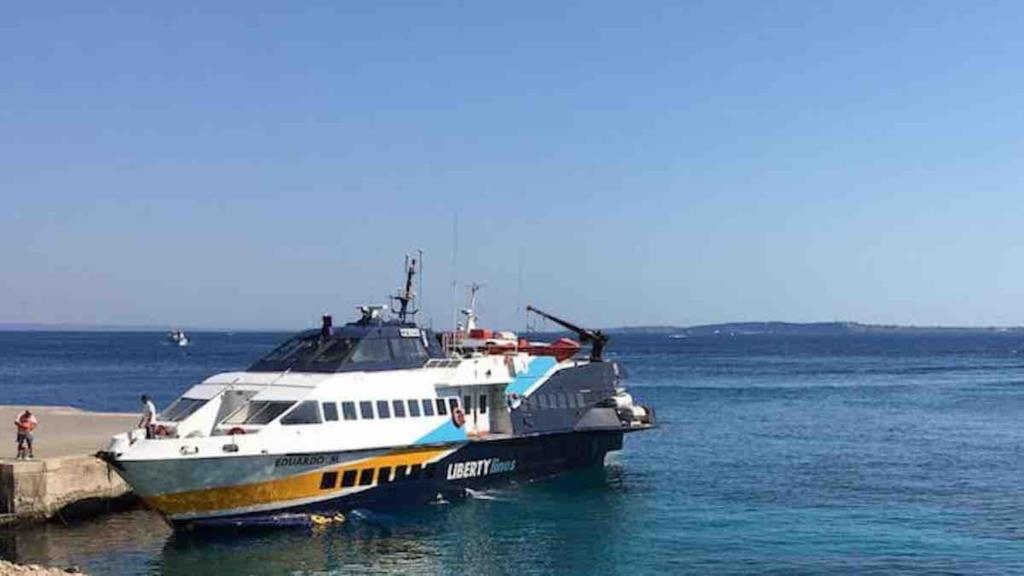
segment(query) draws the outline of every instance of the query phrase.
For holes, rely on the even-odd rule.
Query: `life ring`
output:
[[[243,435],[246,433],[245,429],[244,429],[240,427],[234,427],[229,430],[228,434],[231,435]]]
[[[465,423],[465,414],[462,408],[456,407],[452,412],[452,419],[453,423],[456,427],[461,428]]]

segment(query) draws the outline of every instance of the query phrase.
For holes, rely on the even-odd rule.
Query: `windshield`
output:
[[[185,419],[207,403],[207,400],[199,399],[194,399],[182,397],[173,402],[167,409],[160,414],[160,420],[172,422],[179,422]]]
[[[282,371],[292,369],[303,371],[333,371],[348,357],[357,341],[351,338],[345,337],[322,338],[318,335],[306,335],[293,338],[261,358],[248,369],[252,371]]]
[[[225,419],[222,424],[250,424],[259,425],[268,424],[295,404],[295,402],[287,401],[249,401]]]
[[[270,372],[292,370],[300,372],[335,372],[344,365],[359,364],[385,366],[395,363],[404,365],[424,363],[429,355],[420,337],[366,337],[361,339],[348,336],[335,336],[324,338],[318,334],[307,334],[290,339],[249,367],[249,371]]]
[[[312,356],[317,350],[320,338],[313,336],[300,336],[289,340],[261,358],[250,367],[250,371],[281,371],[289,369],[295,364]]]

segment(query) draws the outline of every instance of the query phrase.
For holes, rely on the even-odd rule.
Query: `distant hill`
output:
[[[610,334],[636,334],[702,336],[724,335],[729,336],[766,334],[779,335],[838,335],[861,334],[914,334],[999,333],[1008,332],[1024,334],[1024,327],[960,327],[926,326],[875,325],[853,322],[826,322],[804,323],[776,322],[734,322],[726,323],[690,326],[652,326],[620,327],[604,330]]]

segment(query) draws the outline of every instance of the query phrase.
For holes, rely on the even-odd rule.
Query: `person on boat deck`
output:
[[[157,416],[157,412],[154,404],[147,395],[141,395],[141,401],[143,408],[142,417],[138,426],[146,429],[146,438],[150,439],[154,438],[155,421]]]
[[[31,411],[26,409],[14,422],[17,429],[17,459],[31,459],[34,457],[33,450],[33,437],[32,433],[38,424],[38,421]]]

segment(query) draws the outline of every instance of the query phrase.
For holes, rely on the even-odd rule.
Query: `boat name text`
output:
[[[503,461],[497,458],[472,461],[450,463],[447,468],[447,480],[453,480],[477,477],[514,471],[516,467],[516,460]]]
[[[275,461],[275,467],[308,466],[312,466],[328,464],[334,464],[339,462],[339,457],[336,455],[314,454],[298,455],[278,457]]]

